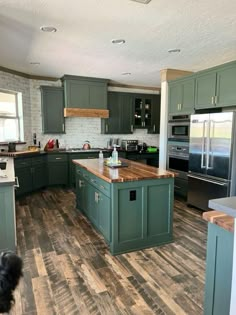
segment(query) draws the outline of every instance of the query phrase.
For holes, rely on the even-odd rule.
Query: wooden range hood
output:
[[[104,118],[109,118],[109,110],[105,109],[94,109],[76,108],[64,108],[64,117],[85,117]]]

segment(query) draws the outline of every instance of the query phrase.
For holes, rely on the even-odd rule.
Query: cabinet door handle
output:
[[[213,95],[211,100],[212,106],[214,103],[214,97]]]
[[[79,181],[79,187],[81,187],[79,188],[84,187],[84,181],[80,180]]]
[[[15,182],[17,183],[13,186],[16,188],[17,188],[21,187],[19,185],[19,181],[18,177],[15,177]]]
[[[96,180],[92,179],[91,178],[91,182],[95,183],[96,185]]]
[[[215,104],[217,104],[218,96],[215,96]]]
[[[108,132],[108,125],[106,123],[105,127],[105,131]]]
[[[180,105],[180,110],[182,110],[182,103],[178,104]]]
[[[102,185],[98,186],[102,189],[104,189],[106,188]]]
[[[56,160],[61,160],[63,158],[57,157]]]
[[[153,126],[153,130],[155,133],[156,130],[155,123]]]
[[[65,130],[65,124],[63,122],[62,127],[63,133]]]
[[[144,120],[143,125],[145,128],[145,122]]]
[[[131,125],[131,132],[133,132],[133,125]]]

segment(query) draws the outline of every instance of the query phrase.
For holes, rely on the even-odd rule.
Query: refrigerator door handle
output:
[[[214,184],[216,184],[222,186],[226,186],[229,184],[225,183],[219,182],[212,180],[196,176],[195,176],[188,174],[188,177],[200,180]]]
[[[206,121],[205,119],[203,122],[203,133],[202,137],[201,141],[202,139],[201,148],[201,168],[206,168],[206,165],[204,165],[204,158],[205,142],[205,133],[206,125],[205,127]]]
[[[213,120],[209,120],[209,130],[208,145],[207,160],[206,169],[209,170],[209,169],[212,170],[213,168],[213,159],[212,142],[212,138],[214,138],[214,134],[215,128],[214,122]]]

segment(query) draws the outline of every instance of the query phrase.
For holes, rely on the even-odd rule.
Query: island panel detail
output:
[[[98,158],[91,160],[76,160],[72,161],[76,164],[76,186],[77,208],[87,216],[94,226],[104,237],[110,248],[111,253],[114,255],[135,250],[146,248],[168,243],[173,241],[173,225],[172,221],[173,213],[173,196],[174,174],[169,172],[145,165],[126,160],[130,165],[123,169],[111,169],[99,162]]]

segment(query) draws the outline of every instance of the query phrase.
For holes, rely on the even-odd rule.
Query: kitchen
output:
[[[0,78],[1,88],[6,90],[17,91],[22,94],[22,100],[24,107],[24,138],[27,144],[17,145],[17,151],[33,144],[33,133],[37,134],[37,144],[39,140],[43,149],[49,138],[55,138],[59,140],[60,146],[75,148],[82,147],[84,141],[89,140],[93,147],[99,147],[103,148],[107,146],[107,142],[112,136],[110,135],[101,134],[101,118],[90,118],[80,117],[82,118],[68,117],[65,120],[65,127],[66,133],[61,135],[48,134],[46,135],[42,134],[41,109],[41,93],[39,87],[47,85],[60,87],[61,83],[59,80],[53,81],[45,79],[41,80],[34,78],[27,78],[27,76],[20,76],[13,72],[5,71],[1,68],[1,74]],[[135,129],[133,134],[113,134],[112,137],[119,138],[130,140],[136,139],[141,143],[145,142],[150,146],[155,146],[160,147],[160,161],[161,165],[166,163],[165,149],[168,143],[162,144],[167,138],[165,131],[166,127],[162,125],[168,119],[161,119],[161,130],[160,136],[157,134],[148,134],[147,128]],[[212,66],[222,64],[227,61],[235,59],[234,56],[214,62],[211,60],[211,64],[206,66],[202,63],[198,69],[194,69],[185,65],[184,69],[198,70],[206,69]],[[161,114],[163,118],[163,105],[165,108],[165,82],[163,80],[161,90],[161,105],[162,109]],[[48,201],[52,198],[56,203],[56,194],[51,193],[43,194],[43,199]],[[21,218],[20,220],[25,227],[23,213],[29,211],[22,205],[18,205],[21,212]],[[172,300],[170,303],[172,312],[181,314],[181,311]],[[140,301],[144,311],[148,307],[144,304],[151,304],[152,299],[144,303],[142,299]],[[100,76],[84,70],[82,74],[93,77]],[[72,71],[64,71],[60,76],[66,73],[81,75],[81,71],[76,72]],[[37,278],[34,284],[34,290],[40,287]],[[137,92],[137,83],[133,86],[129,84],[134,92]],[[11,69],[9,62],[6,62],[1,65]],[[167,288],[162,294],[162,300],[166,297],[165,293],[169,292]],[[27,247],[32,248],[29,239],[26,239]],[[40,198],[35,194],[35,199],[40,205]],[[33,214],[33,207],[34,201],[27,200],[33,205],[30,208]],[[66,200],[66,195],[61,189],[60,193]],[[32,260],[32,252],[28,252],[28,258]],[[139,92],[143,93],[152,90],[147,90],[139,89]],[[86,311],[82,301],[80,306],[83,311]],[[145,257],[137,256],[137,260],[147,259]],[[149,82],[148,86],[156,86],[156,83]],[[95,290],[101,292],[106,292],[100,287]],[[124,91],[128,87],[119,87],[120,91]],[[61,260],[61,264],[65,263],[68,267],[69,262]],[[16,66],[12,68],[17,71],[22,70]],[[137,7],[137,10],[143,10],[143,7]],[[112,309],[113,313],[118,312],[117,309]],[[129,78],[125,80],[128,85],[130,79]],[[112,78],[112,76],[108,76],[104,74],[104,77]],[[70,200],[68,205],[72,205],[72,200]],[[37,259],[43,259],[40,254]],[[63,211],[56,214],[63,215]],[[31,67],[30,72],[34,73],[34,71]],[[57,206],[60,211],[60,202]],[[93,233],[90,238],[95,238]],[[169,63],[171,67],[176,65]],[[147,82],[144,76],[143,82]],[[3,145],[1,149],[7,149]],[[27,217],[27,220],[31,221],[30,217]],[[58,252],[60,252],[60,248],[57,246]],[[83,247],[84,253],[86,256],[86,251]],[[111,91],[115,88],[110,86]],[[154,92],[158,94],[159,89]],[[48,273],[44,270],[42,274]],[[134,307],[137,314],[138,309]],[[141,71],[143,75],[146,71]],[[89,247],[92,252],[92,246]],[[74,291],[75,296],[78,293]],[[154,308],[158,306],[153,304]],[[68,239],[71,238],[66,234]],[[124,80],[123,76],[120,80]],[[103,244],[99,243],[100,247]],[[37,306],[38,301],[36,297]],[[160,303],[164,302],[159,300]],[[102,285],[99,281],[100,286]],[[134,5],[139,6],[139,4]]]

